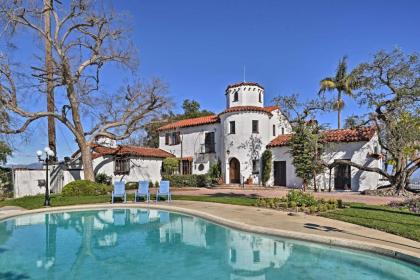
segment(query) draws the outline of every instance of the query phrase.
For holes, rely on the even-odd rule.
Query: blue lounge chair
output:
[[[167,199],[169,203],[171,200],[170,186],[170,182],[168,181],[160,181],[159,188],[156,195],[156,203],[158,200],[160,195],[161,196],[167,196]]]
[[[125,204],[126,200],[126,196],[125,185],[125,181],[121,181],[119,182],[114,182],[114,189],[112,193],[112,203],[114,203],[116,197],[117,198],[122,198],[124,201]]]
[[[137,198],[142,197],[144,197],[147,202],[149,203],[150,199],[149,185],[149,181],[139,181],[138,184],[138,188],[135,193],[135,197],[134,201],[137,202]]]

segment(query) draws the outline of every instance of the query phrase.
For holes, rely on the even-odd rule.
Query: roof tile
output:
[[[324,139],[325,142],[349,142],[368,141],[372,138],[376,130],[372,127],[362,127],[364,128],[350,129],[345,129],[327,130],[322,132],[325,138]],[[270,148],[274,147],[287,146],[291,138],[292,134],[283,134],[285,135],[280,135],[271,141],[271,142],[266,146]]]
[[[170,157],[174,157],[174,155],[161,149],[155,148],[135,146],[119,146],[115,148],[101,146],[97,145],[92,148],[93,150],[92,156],[94,159],[102,156],[109,155],[132,155],[141,157],[164,158]]]
[[[201,117],[196,118],[186,119],[170,123],[159,128],[158,129],[159,131],[173,129],[184,127],[188,127],[201,125],[217,123],[221,121],[220,120],[218,116],[214,115],[213,115]]]

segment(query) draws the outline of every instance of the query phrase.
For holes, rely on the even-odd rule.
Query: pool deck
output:
[[[380,231],[348,223],[316,216],[302,214],[294,215],[282,211],[252,207],[204,202],[184,201],[171,201],[173,202],[148,203],[137,203],[129,202],[125,204],[95,204],[25,210],[17,207],[6,207],[0,208],[0,220],[23,214],[41,213],[51,211],[101,209],[135,207],[159,209],[184,213],[200,217],[222,225],[245,231],[301,240],[305,240],[373,252],[398,258],[420,265],[420,242],[408,239]]]

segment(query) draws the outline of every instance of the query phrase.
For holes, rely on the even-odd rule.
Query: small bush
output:
[[[162,165],[163,169],[163,173],[167,175],[171,175],[179,171],[179,159],[175,158],[165,158],[163,161]]]
[[[160,184],[159,181],[156,181],[154,186],[156,187],[154,188],[159,188]]]
[[[313,213],[317,212],[318,208],[317,210],[317,206],[310,206],[309,209],[309,213],[313,214]]]
[[[290,201],[288,205],[289,205],[290,208],[296,208],[297,207],[297,203],[294,201]]]
[[[328,209],[327,208],[325,204],[319,204],[318,207],[318,211],[320,212],[324,212]]]
[[[138,183],[136,182],[126,182],[125,186],[126,188],[126,190],[134,190],[138,188]]]
[[[73,196],[96,195],[102,195],[110,193],[112,191],[112,187],[108,185],[96,183],[97,182],[93,182],[86,180],[78,180],[71,182],[64,186],[62,193],[63,196]]]
[[[337,202],[337,207],[340,208],[344,208],[343,201],[340,199],[338,199]]]
[[[202,175],[163,175],[163,180],[166,180],[170,181],[171,186],[174,187],[205,187],[209,185],[210,184],[210,180],[209,175],[206,174]]]
[[[154,187],[154,185],[152,181],[149,181],[149,189]]]
[[[98,173],[95,177],[95,182],[100,184],[111,185],[112,183],[112,177],[107,175],[104,173]]]

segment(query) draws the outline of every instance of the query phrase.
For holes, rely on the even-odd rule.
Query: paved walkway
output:
[[[420,265],[420,242],[415,241],[369,228],[321,217],[305,215],[289,216],[287,212],[278,211],[270,209],[203,202],[185,201],[174,201],[170,203],[164,202],[156,204],[152,203],[103,204],[81,205],[65,207],[44,208],[36,210],[26,211],[19,209],[8,209],[0,208],[0,219],[19,214],[42,212],[46,211],[75,210],[92,208],[131,207],[142,207],[157,208],[186,213],[201,217],[215,222],[242,230],[302,240],[308,240],[335,245],[376,252],[408,260]]]
[[[228,188],[224,187],[225,188],[217,188],[213,189],[209,188],[172,188],[173,194],[186,195],[196,195],[219,196],[224,196],[228,195],[235,196],[260,197],[284,197],[290,189],[286,188],[281,188],[245,187],[245,189],[237,187],[232,187]],[[392,201],[403,201],[405,198],[395,197],[387,197],[363,195],[355,192],[312,192],[317,198],[332,199],[341,199],[346,202],[357,202],[375,205],[385,205]]]

